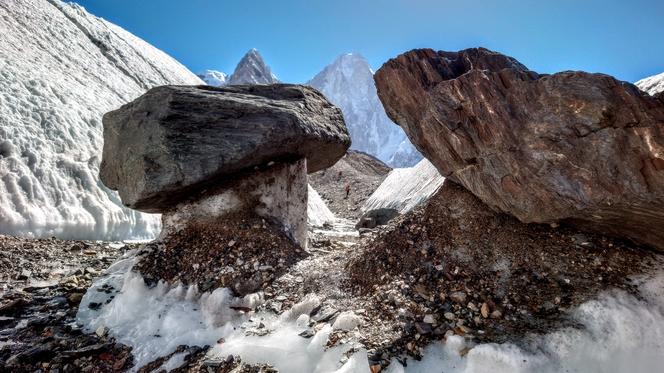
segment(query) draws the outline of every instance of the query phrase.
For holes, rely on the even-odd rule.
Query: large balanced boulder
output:
[[[105,140],[100,174],[102,182],[111,189],[118,190],[124,204],[132,208],[147,212],[166,212],[196,192],[218,184],[236,174],[270,162],[306,159],[307,172],[311,173],[330,166],[343,156],[351,143],[341,111],[326,100],[318,91],[305,86],[278,84],[257,86],[235,86],[222,88],[203,86],[164,86],[152,89],[134,101],[106,114],[103,119]]]
[[[277,235],[284,234],[294,244],[306,249],[307,233],[307,174],[330,166],[343,156],[351,143],[341,112],[314,89],[302,85],[272,85],[217,88],[202,86],[164,86],[152,89],[134,101],[103,117],[105,141],[100,173],[102,182],[112,189],[118,190],[123,204],[142,211],[162,213],[163,230],[159,239],[167,247],[206,255],[205,245],[198,250],[194,245],[204,242],[222,242],[221,232],[235,238],[261,227]],[[264,244],[245,240],[248,250]],[[238,226],[234,233],[228,229],[234,224]],[[279,242],[265,237],[265,242]]]
[[[664,249],[664,98],[647,95],[633,85],[603,74],[570,71],[547,75],[531,71],[514,59],[488,50],[479,48],[453,52],[437,52],[427,49],[410,51],[387,62],[375,75],[379,95],[389,116],[403,127],[411,140],[444,176],[462,185],[488,205],[513,215],[523,222],[548,223],[565,222],[616,235]]]

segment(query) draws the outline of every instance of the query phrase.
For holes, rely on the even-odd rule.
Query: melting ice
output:
[[[142,278],[130,270],[136,258],[130,253],[107,270],[106,274],[95,282],[83,299],[77,319],[90,333],[102,326],[121,342],[133,347],[137,367],[174,352],[178,345],[213,346],[208,353],[207,360],[223,359],[229,355],[240,355],[244,362],[271,364],[281,372],[368,372],[369,368],[366,352],[362,346],[349,343],[326,349],[328,338],[334,328],[353,328],[352,333],[361,333],[363,326],[359,323],[325,324],[317,327],[312,338],[303,338],[299,334],[308,329],[309,315],[321,302],[316,295],[310,295],[281,315],[266,313],[243,315],[229,307],[240,305],[255,308],[261,301],[259,294],[235,299],[228,289],[218,289],[210,293],[199,294],[195,287],[171,286],[162,283],[152,288],[146,287]],[[520,372],[627,372],[634,373],[658,371],[664,364],[664,275],[660,274],[643,281],[640,288],[643,296],[640,300],[622,291],[611,291],[578,307],[571,315],[584,328],[557,330],[545,335],[529,338],[527,343],[467,345],[463,338],[456,336],[428,347],[421,362],[408,359],[405,367],[395,360],[385,371],[389,373],[440,372]],[[183,355],[169,359],[165,368],[172,369],[183,363]],[[103,304],[97,311],[88,307],[93,303]],[[121,291],[109,291],[111,287]],[[270,333],[259,333],[260,329]]]

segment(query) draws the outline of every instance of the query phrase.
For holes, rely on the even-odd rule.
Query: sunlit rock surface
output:
[[[541,75],[529,70],[513,58],[481,48],[455,52],[435,51],[428,49],[414,50],[387,61],[375,75],[379,95],[389,116],[404,128],[409,137],[444,176],[464,186],[488,205],[513,215],[523,222],[552,223],[564,221],[664,249],[664,170],[664,101],[641,91],[632,84],[619,81],[608,75],[569,71],[548,75]]]

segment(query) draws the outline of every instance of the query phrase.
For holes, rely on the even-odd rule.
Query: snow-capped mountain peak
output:
[[[336,58],[334,62],[326,67],[311,80],[307,84],[321,91],[332,103],[342,109],[352,140],[351,148],[366,152],[395,167],[412,166],[422,158],[406,137],[402,129],[388,118],[378,97],[373,77],[373,71],[365,58],[358,53],[346,53]]]
[[[201,79],[208,85],[221,87],[226,85],[228,80],[228,76],[224,73],[219,71],[213,70],[206,70],[196,75]]]
[[[269,66],[267,66],[259,52],[254,48],[253,48],[245,54],[238,64],[233,73],[228,80],[228,85],[249,84],[272,84],[279,83],[278,79],[272,72]]]
[[[635,85],[641,89],[641,90],[646,92],[652,95],[662,92],[664,92],[664,73],[660,73],[660,74],[645,78],[636,82]]]

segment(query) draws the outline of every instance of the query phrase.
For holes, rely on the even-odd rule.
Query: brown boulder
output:
[[[512,58],[481,48],[452,52],[415,49],[389,61],[375,74],[379,95],[389,116],[403,127],[413,143],[445,176],[462,185],[490,206],[513,215],[523,222],[551,223],[566,222],[624,237],[664,250],[664,102],[661,96],[652,97],[632,85],[607,75],[568,71],[550,75],[539,75]]]

